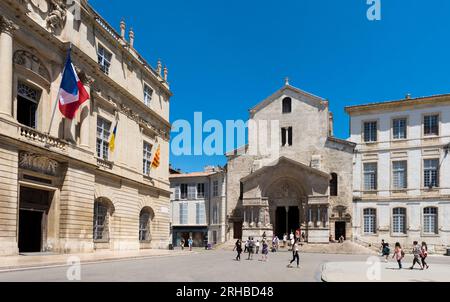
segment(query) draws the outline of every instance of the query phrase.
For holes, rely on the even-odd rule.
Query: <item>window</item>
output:
[[[197,198],[204,198],[205,196],[205,184],[203,183],[198,183],[197,186]]]
[[[37,126],[36,122],[37,118],[37,113],[38,103],[40,96],[40,92],[24,84],[18,82],[17,103],[17,119],[19,123],[32,128],[36,128]]]
[[[144,103],[146,106],[150,106],[150,105],[152,98],[153,91],[148,85],[144,84]]]
[[[393,162],[393,189],[406,189],[407,187],[407,161],[397,161]]]
[[[400,139],[406,139],[407,137],[407,119],[403,118],[401,119],[397,119],[393,120],[393,139],[397,140]]]
[[[364,233],[367,234],[376,234],[376,209],[364,209]]]
[[[429,234],[438,234],[438,209],[434,207],[428,207],[424,209],[424,230],[423,228],[424,233]]]
[[[188,198],[189,200],[196,199],[196,189],[197,189],[195,184],[189,184],[188,189]]]
[[[377,140],[377,122],[375,121],[373,122],[365,122],[364,125],[364,142],[376,142]]]
[[[288,97],[287,97],[283,99],[282,104],[282,113],[284,114],[293,112],[292,111],[292,99]]]
[[[377,190],[377,163],[365,163],[364,166],[364,190],[367,191],[372,191]]]
[[[146,142],[144,142],[143,145],[143,173],[144,175],[148,175],[150,174],[151,166],[151,158],[152,154],[151,153],[152,149],[152,145]]]
[[[424,187],[428,188],[439,187],[439,160],[437,159],[427,159],[425,160],[424,161]]]
[[[103,72],[107,75],[109,74],[109,70],[111,65],[112,54],[103,47],[104,46],[98,45],[98,63],[102,72]]]
[[[219,196],[219,188],[218,181],[214,181],[213,184],[213,197],[215,197]]]
[[[205,204],[203,203],[197,203],[196,206],[196,224],[205,224],[206,221],[205,216]]]
[[[212,224],[218,224],[219,219],[218,218],[218,207],[217,203],[214,203],[213,209],[213,213],[212,217],[213,219]]]
[[[330,186],[330,196],[338,196],[338,175],[336,173],[332,173],[331,175]]]
[[[439,116],[437,115],[429,115],[424,117],[424,135],[426,136],[439,135]]]
[[[187,199],[188,187],[188,185],[186,184],[181,184],[180,189],[181,187],[181,199]]]
[[[150,213],[147,209],[142,209],[140,213],[139,220],[139,239],[141,242],[144,241],[150,241]]]
[[[111,123],[101,118],[98,118],[97,121],[97,144],[96,142],[97,157],[108,161],[109,143],[110,131],[111,127]]]
[[[393,233],[402,234],[406,234],[406,209],[404,208],[394,208],[393,211]]]
[[[287,127],[285,128],[281,128],[281,134],[282,142],[282,146],[292,146],[293,140],[293,128],[291,127]]]
[[[108,219],[108,208],[106,204],[100,201],[95,201],[94,206],[93,232],[93,237],[94,241],[104,241],[109,240]]]
[[[188,222],[188,204],[186,203],[180,203],[179,206],[179,214],[180,224],[187,224]]]
[[[175,188],[175,200],[179,200],[180,198],[180,187],[178,184]]]

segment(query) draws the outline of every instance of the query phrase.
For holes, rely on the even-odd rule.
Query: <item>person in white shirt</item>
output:
[[[258,239],[255,246],[256,246],[256,254],[259,254],[260,242]]]

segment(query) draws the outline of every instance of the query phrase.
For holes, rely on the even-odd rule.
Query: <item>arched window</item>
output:
[[[282,113],[291,113],[292,111],[292,99],[288,97],[287,97],[283,99],[282,104]]]
[[[377,220],[376,213],[376,209],[370,208],[366,209],[364,209],[364,214],[363,212],[364,220],[364,233],[367,234],[376,234],[376,218]]]
[[[330,196],[338,196],[338,175],[336,173],[332,173],[331,175],[330,186]]]
[[[143,242],[147,242],[151,241],[150,224],[151,224],[152,214],[153,213],[151,209],[147,207],[146,207],[141,210],[139,217],[139,241]]]
[[[424,227],[423,232],[427,234],[438,234],[438,208],[434,207],[426,207],[428,208],[424,208],[424,219],[423,217]]]
[[[394,208],[393,211],[393,233],[402,234],[406,234],[406,209],[404,208]]]
[[[110,216],[112,212],[112,208],[108,201],[104,199],[100,198],[94,202],[94,206],[93,229],[93,237],[94,241],[109,241],[109,224]]]

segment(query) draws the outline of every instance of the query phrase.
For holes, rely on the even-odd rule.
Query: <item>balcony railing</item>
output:
[[[65,141],[58,138],[53,137],[47,134],[42,133],[32,128],[31,128],[24,126],[20,126],[19,130],[20,134],[20,136],[25,138],[30,141],[44,144],[45,147],[52,147],[57,148],[63,151],[67,149],[67,144]]]
[[[97,158],[97,165],[102,168],[111,170],[113,167],[113,162],[111,162],[107,160],[99,158]]]

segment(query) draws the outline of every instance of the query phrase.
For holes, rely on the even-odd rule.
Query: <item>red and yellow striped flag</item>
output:
[[[158,147],[153,159],[152,164],[152,168],[156,169],[157,168],[160,166],[160,155],[161,151],[160,149],[160,145],[158,145]]]

